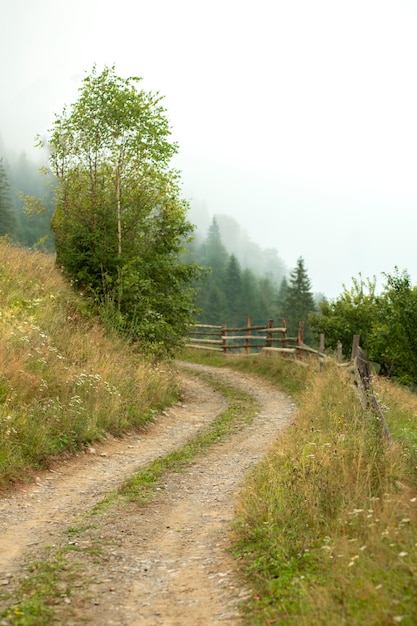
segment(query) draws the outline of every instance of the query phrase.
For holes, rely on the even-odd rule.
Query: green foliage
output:
[[[380,365],[380,373],[396,377],[405,384],[417,384],[417,341],[415,331],[417,324],[417,288],[412,286],[410,277],[406,271],[400,273],[397,267],[392,275],[385,273],[386,283],[380,295],[375,294],[376,280],[353,279],[353,286],[349,290],[345,287],[341,296],[332,302],[324,301],[320,303],[320,314],[310,315],[311,326],[316,333],[325,332],[326,347],[336,348],[338,340],[342,342],[343,352],[346,357],[350,357],[353,335],[360,335],[361,346],[366,350],[368,359]]]
[[[386,274],[386,284],[382,294],[378,299],[377,306],[372,321],[372,329],[370,341],[370,354],[372,359],[381,365],[382,372],[397,377],[404,383],[417,383],[417,288],[412,286],[410,277],[406,271],[400,272],[396,267],[393,275]]]
[[[161,97],[138,89],[139,77],[123,79],[116,75],[114,67],[105,69],[99,74],[94,66],[92,73],[84,79],[78,101],[56,118],[49,136],[50,164],[57,181],[56,206],[52,224],[56,240],[57,261],[80,288],[89,290],[104,309],[110,308],[106,316],[131,338],[138,340],[152,352],[170,352],[183,335],[194,314],[194,293],[189,283],[200,273],[196,265],[179,263],[179,256],[192,228],[186,217],[187,205],[180,197],[179,174],[170,167],[170,160],[178,150],[176,144],[169,141],[170,131],[165,109],[161,106]]]
[[[362,347],[367,351],[369,347],[369,336],[371,331],[372,323],[378,308],[377,297],[375,293],[376,283],[375,279],[371,280],[364,280],[360,274],[358,279],[352,278],[353,283],[350,289],[344,288],[343,294],[333,301],[322,300],[319,304],[320,313],[310,315],[310,323],[312,328],[317,334],[324,333],[327,347],[336,349],[338,342],[342,343],[343,354],[349,358],[351,353],[353,335],[360,335]]]

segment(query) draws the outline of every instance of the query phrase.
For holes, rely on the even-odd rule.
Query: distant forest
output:
[[[207,270],[205,277],[199,280],[197,301],[199,322],[211,324],[226,324],[230,326],[245,326],[250,314],[253,325],[264,324],[270,319],[279,324],[286,319],[290,335],[296,334],[299,320],[306,321],[305,339],[307,343],[315,343],[309,328],[308,315],[317,309],[315,300],[311,291],[311,284],[302,258],[298,259],[296,267],[289,271],[274,249],[262,249],[250,239],[233,218],[225,215],[217,215],[212,221],[205,236],[197,230],[193,241],[186,246],[185,259],[199,264]],[[8,235],[17,244],[54,253],[54,239],[51,227],[51,221],[54,209],[52,180],[40,173],[38,164],[33,162],[23,153],[16,157],[3,154],[0,147],[0,236]]]
[[[296,267],[289,272],[275,250],[264,250],[249,240],[234,219],[227,216],[220,215],[214,217],[204,239],[198,236],[187,248],[187,253],[190,259],[207,269],[207,274],[199,283],[197,306],[199,310],[198,320],[202,323],[213,324],[225,324],[232,327],[244,327],[247,323],[248,316],[252,316],[252,325],[265,325],[270,318],[279,326],[285,318],[290,336],[296,336],[299,321],[305,321],[305,342],[314,343],[314,339],[310,330],[308,321],[309,313],[315,312],[317,308],[311,289],[311,285],[303,259],[299,257]]]
[[[54,209],[52,187],[48,185],[48,178],[40,174],[40,165],[31,161],[23,152],[17,157],[3,155],[0,145],[0,236],[7,235],[18,244],[31,248],[41,248],[49,252],[54,252],[54,241],[51,226],[51,220]],[[25,197],[36,198],[38,202],[25,203]]]

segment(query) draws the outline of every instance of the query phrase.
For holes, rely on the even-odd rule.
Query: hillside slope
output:
[[[14,247],[2,239],[0,245],[0,408],[0,488],[6,488],[10,482],[26,477],[31,470],[46,467],[53,457],[64,452],[78,450],[83,446],[110,433],[118,435],[127,428],[139,426],[152,418],[155,412],[177,399],[179,393],[173,374],[168,366],[158,367],[147,362],[134,348],[117,338],[108,336],[101,325],[91,312],[91,308],[83,295],[75,293],[56,267],[53,256]]]

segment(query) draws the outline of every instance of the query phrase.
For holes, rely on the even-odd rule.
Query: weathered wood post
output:
[[[251,316],[248,316],[247,323],[246,335],[245,344],[245,354],[249,354],[250,350],[250,338],[251,334],[252,318]]]
[[[287,343],[285,340],[287,336],[287,332],[286,327],[287,329],[287,324],[285,319],[283,319],[282,322],[282,328],[286,329],[283,331],[282,332],[282,336],[283,340],[281,344],[282,349],[287,347]]]
[[[300,321],[298,325],[298,329],[297,344],[300,345],[304,343],[304,321]]]
[[[227,337],[227,327],[224,323],[221,328],[222,341],[222,345],[223,353],[226,354],[227,354],[228,350]]]
[[[359,348],[360,335],[354,335],[353,338],[352,349],[351,358],[352,362],[358,356]]]
[[[267,332],[265,347],[272,347],[272,334],[271,332]],[[268,319],[267,327],[268,329],[273,328],[273,321],[271,318],[269,321]]]
[[[338,364],[342,363],[342,344],[339,340],[337,343],[337,362]]]
[[[324,333],[320,333],[319,340],[319,351],[322,353],[324,353],[325,345],[325,337]]]

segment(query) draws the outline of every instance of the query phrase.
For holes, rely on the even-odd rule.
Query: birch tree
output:
[[[171,131],[161,96],[138,89],[141,79],[137,77],[122,78],[116,75],[115,67],[105,68],[100,74],[94,66],[92,73],[83,80],[78,100],[60,115],[56,115],[49,137],[50,165],[57,180],[56,207],[52,223],[56,244],[57,261],[80,287],[87,288],[108,312],[112,310],[118,326],[127,329],[136,338],[170,346],[184,332],[193,312],[193,294],[189,283],[198,271],[195,266],[180,263],[179,258],[183,246],[193,229],[186,217],[187,205],[180,195],[180,175],[170,164],[179,149],[171,139]]]

